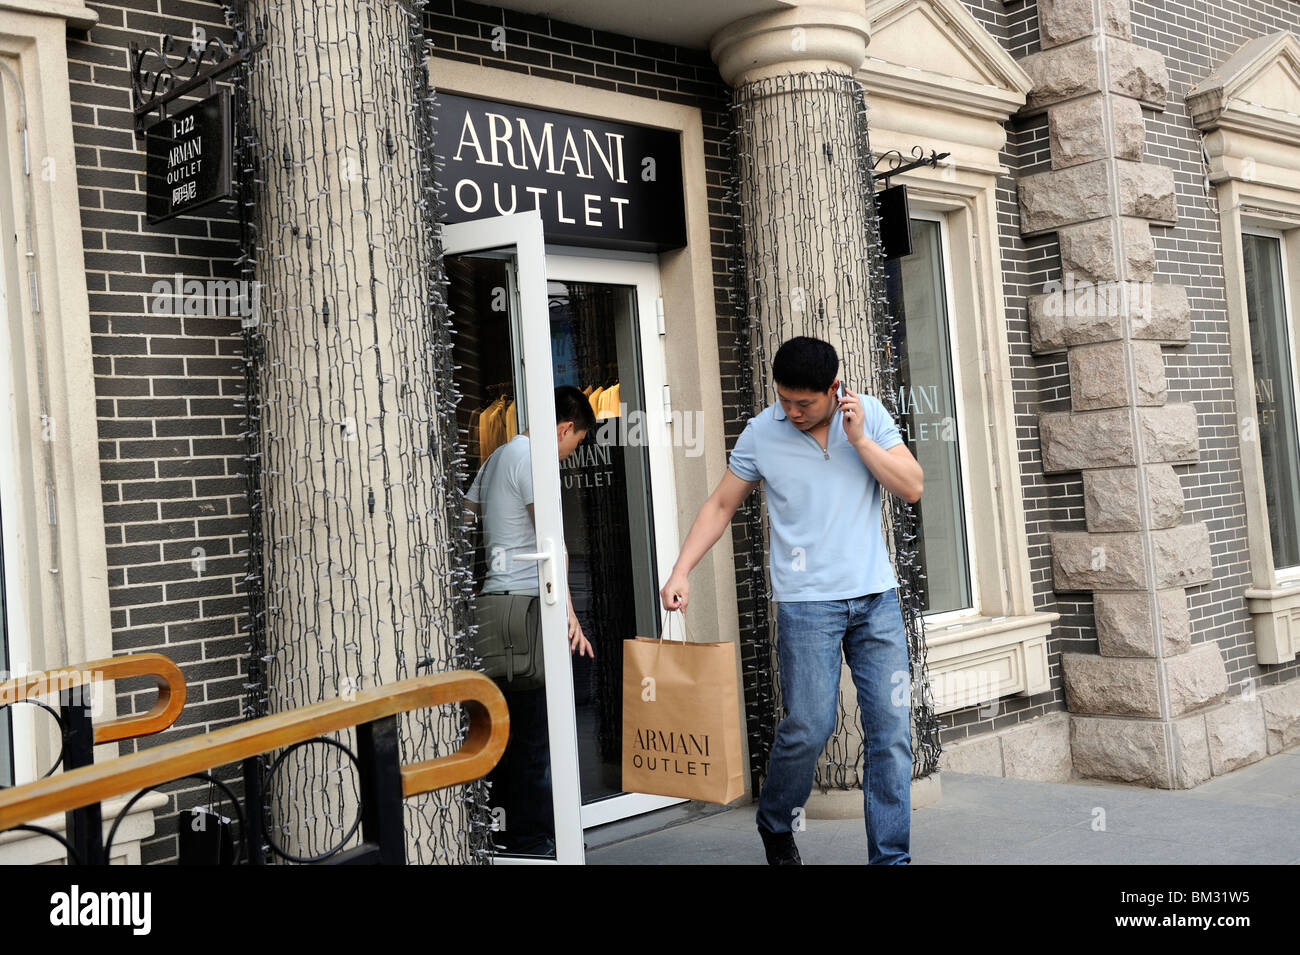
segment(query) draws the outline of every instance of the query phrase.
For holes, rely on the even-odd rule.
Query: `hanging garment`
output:
[[[505,431],[505,437],[503,443],[510,440],[518,433],[517,424],[518,424],[515,403],[512,398],[505,408],[503,414],[503,420]]]
[[[600,397],[604,390],[603,388],[597,386],[588,397],[593,413],[599,416],[600,406]]]
[[[476,409],[471,413],[467,434],[469,460],[483,460],[480,453],[480,419],[483,409]]]
[[[504,394],[495,400],[481,413],[479,421],[479,442],[480,462],[485,463],[495,449],[505,442],[505,426],[502,417],[506,400]]]
[[[597,418],[620,417],[620,386],[617,382],[602,392],[600,400],[600,409],[597,414]]]

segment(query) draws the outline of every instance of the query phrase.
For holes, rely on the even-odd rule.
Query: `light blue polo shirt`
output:
[[[839,600],[883,592],[898,584],[882,535],[881,487],[845,434],[841,412],[836,409],[829,426],[825,453],[815,438],[792,425],[777,401],[749,421],[730,454],[729,469],[744,481],[765,481],[770,530],[769,567],[773,600],[780,602]],[[860,394],[865,417],[864,433],[886,450],[903,442],[893,418],[876,397]]]

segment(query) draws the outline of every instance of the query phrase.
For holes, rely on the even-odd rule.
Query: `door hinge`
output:
[[[658,296],[655,301],[655,308],[658,334],[662,337],[666,335],[666,326],[664,304],[662,296]]]
[[[662,395],[664,419],[665,424],[672,424],[672,409],[670,393],[670,389],[668,385],[664,385],[662,391]]]

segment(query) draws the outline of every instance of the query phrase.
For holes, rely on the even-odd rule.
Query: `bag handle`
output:
[[[664,634],[668,632],[670,628],[670,623],[673,618],[672,614],[679,614],[685,638],[684,642],[694,642],[689,627],[686,622],[686,618],[683,609],[679,608],[666,611],[664,619],[664,625],[659,638],[661,641],[665,639]]]
[[[665,614],[663,628],[659,637],[656,641],[655,656],[655,663],[656,669],[663,648],[666,642],[670,642],[665,639],[664,634],[669,630],[669,623],[672,618],[672,614],[676,613],[681,614],[681,621],[686,639],[681,643],[690,643],[692,640],[689,628],[686,623],[684,611],[679,608],[675,610],[668,610]]]

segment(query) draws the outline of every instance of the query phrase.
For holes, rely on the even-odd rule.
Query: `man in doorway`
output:
[[[530,595],[535,603],[539,597],[536,562],[513,558],[536,550],[536,539],[529,428],[494,450],[475,477],[467,493],[468,507],[473,516],[482,513],[482,527],[488,567],[482,594]],[[511,730],[505,753],[488,778],[495,789],[494,802],[505,811],[502,849],[517,854],[554,855],[555,846],[545,685],[524,689],[512,688],[508,680],[496,680],[507,701]],[[589,401],[577,388],[562,386],[555,389],[555,427],[560,462],[572,454],[596,423]],[[571,652],[595,657],[579,623],[570,597],[568,601],[568,634]]]
[[[777,604],[777,651],[785,715],[778,725],[755,819],[770,864],[802,864],[792,833],[801,826],[817,762],[836,724],[842,651],[857,690],[865,743],[863,776],[865,823],[870,864],[910,864],[910,787],[912,763],[909,704],[910,676],[908,651],[894,575],[881,528],[881,486],[913,503],[923,495],[923,470],[905,445],[891,416],[876,397],[856,394],[838,378],[839,358],[830,343],[801,335],[782,344],[771,367],[778,400],[748,422],[731,453],[727,472],[697,515],[661,596],[665,609],[684,609],[689,599],[688,575],[729,525],[738,506],[760,482],[766,482],[772,598]]]

